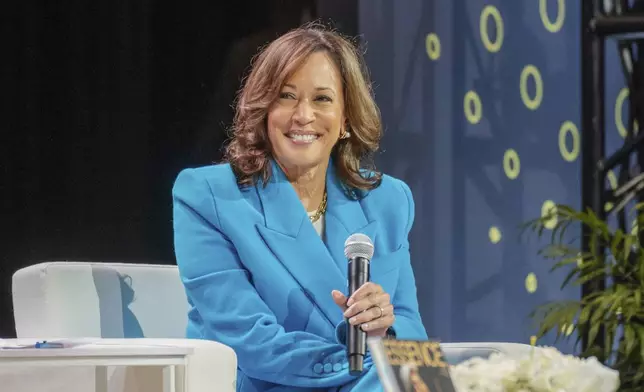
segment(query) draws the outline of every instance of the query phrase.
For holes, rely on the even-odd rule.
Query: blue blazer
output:
[[[414,219],[414,204],[409,187],[401,181],[385,175],[380,186],[358,201],[346,197],[331,162],[327,175],[327,205],[324,240],[317,233],[295,191],[280,168],[273,162],[272,178],[267,184],[240,188],[229,164],[223,164],[184,170],[178,175],[173,190],[174,241],[178,268],[190,303],[187,337],[218,341],[233,348],[238,357],[237,391],[372,391],[381,389],[369,354],[365,360],[365,371],[359,376],[349,376],[344,342],[345,322],[342,312],[332,299],[331,292],[336,289],[347,294],[347,261],[343,253],[345,240],[353,233],[364,233],[374,241],[375,252],[371,262],[371,280],[379,284],[391,295],[396,317],[393,327],[398,338],[428,339],[418,311],[415,280],[410,262],[408,235]]]

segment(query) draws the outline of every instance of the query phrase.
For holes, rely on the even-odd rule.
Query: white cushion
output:
[[[115,263],[48,262],[27,267],[14,274],[12,289],[17,337],[36,337],[45,335],[55,337],[76,337],[133,338],[147,337],[154,338],[184,338],[186,329],[188,306],[184,289],[175,266]]]

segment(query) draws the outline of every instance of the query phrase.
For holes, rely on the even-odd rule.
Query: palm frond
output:
[[[583,336],[587,337],[588,346],[580,355],[587,356],[594,355],[608,363],[610,358],[614,358],[613,367],[619,370],[625,390],[644,390],[644,256],[639,234],[644,230],[644,203],[638,203],[633,210],[634,216],[629,217],[634,228],[636,224],[638,229],[626,231],[612,228],[591,210],[578,211],[568,205],[559,205],[540,217],[529,221],[521,226],[521,236],[529,232],[545,243],[538,251],[538,255],[546,261],[552,262],[551,271],[562,269],[566,271],[560,288],[572,285],[576,286],[600,280],[608,282],[602,290],[587,294],[578,301],[564,300],[550,302],[536,308],[529,316],[536,322],[538,338],[554,332],[556,341],[570,336],[564,331],[572,327],[576,332],[575,345],[579,344]],[[578,244],[581,239],[586,239],[589,247],[583,251]]]

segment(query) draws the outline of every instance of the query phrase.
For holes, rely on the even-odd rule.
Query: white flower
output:
[[[619,376],[618,372],[603,365],[596,358],[582,359],[574,356],[564,355],[554,348],[550,347],[535,347],[531,354],[520,357],[514,357],[494,352],[489,358],[482,358],[478,357],[470,359],[450,368],[450,373],[456,388],[457,392],[615,392],[619,386]]]

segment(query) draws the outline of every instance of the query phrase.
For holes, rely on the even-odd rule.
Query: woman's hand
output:
[[[378,284],[371,282],[367,282],[354,292],[354,293],[349,299],[339,291],[335,290],[331,293],[334,301],[342,310],[351,325],[361,325],[362,330],[366,331],[368,336],[385,337],[388,328],[392,326],[395,320],[394,310],[393,306],[390,302],[390,295],[384,292],[383,288]]]

